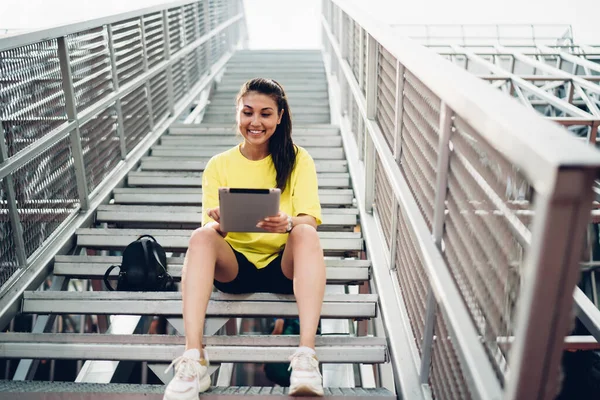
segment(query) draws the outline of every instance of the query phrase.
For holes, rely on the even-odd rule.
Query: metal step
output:
[[[63,291],[25,291],[23,297],[22,312],[28,314],[82,314],[91,315],[98,314],[121,315],[151,315],[182,316],[181,292],[85,292]],[[207,317],[298,317],[298,309],[293,295],[280,295],[268,293],[260,293],[236,295],[218,292],[212,293],[206,313]],[[377,314],[377,295],[369,294],[352,295],[325,294],[321,315],[322,318],[341,319],[351,318],[362,319],[374,318]]]
[[[114,202],[120,204],[156,204],[175,205],[179,204],[184,205],[201,205],[202,195],[202,188],[142,188],[115,188],[113,192]],[[352,206],[354,197],[353,189],[319,189],[318,194],[322,206]]]
[[[0,338],[0,358],[111,360],[169,362],[183,353],[185,349],[185,337],[170,335],[115,335],[95,334],[1,333]],[[242,335],[232,336],[220,335],[204,337],[203,342],[209,355],[210,361],[214,363],[241,362],[261,363],[268,362],[287,362],[289,357],[299,345],[300,340],[298,335]],[[365,363],[369,364],[386,362],[386,338],[368,337],[353,337],[345,335],[316,336],[316,351],[321,363]]]
[[[137,222],[152,223],[158,227],[162,224],[175,224],[192,225],[196,228],[202,224],[202,207],[176,206],[164,206],[100,205],[97,210],[96,218],[98,222],[107,222],[118,223]],[[323,225],[328,226],[353,226],[357,224],[358,214],[358,209],[354,208],[322,208],[322,215]]]
[[[164,187],[202,187],[202,172],[172,172],[150,171],[133,171],[128,174],[127,182],[129,186]],[[350,188],[350,177],[349,173],[317,173],[317,176],[319,188]]]
[[[121,264],[122,256],[76,256],[56,255],[54,262],[53,274],[56,276],[67,276],[71,278],[82,279],[98,279],[102,277],[109,266]],[[370,277],[370,261],[366,260],[338,259],[325,259],[327,283],[332,284],[350,284],[368,281]],[[183,257],[169,257],[167,260],[167,267],[168,271],[175,280],[180,280],[183,264]],[[111,276],[116,278],[118,274],[118,269],[113,269]]]
[[[141,161],[141,170],[148,171],[203,171],[210,158],[208,157],[165,157],[151,156],[149,157],[143,157]],[[315,167],[317,172],[348,172],[347,160],[315,160]]]
[[[286,92],[286,96],[290,102],[294,101],[297,99],[307,98],[310,99],[328,99],[329,95],[327,90],[322,90],[318,91],[300,91]],[[238,92],[239,92],[239,86],[236,90],[222,91],[216,93],[211,99],[231,99],[234,101]],[[299,122],[294,119],[294,124]],[[306,122],[307,125],[314,122]]]
[[[232,147],[240,144],[244,139],[240,136],[227,136],[223,135],[201,136],[166,135],[160,138],[162,145],[169,146],[194,146],[198,147],[203,146],[228,146]],[[338,147],[342,146],[342,140],[341,136],[314,136],[294,135],[294,143],[303,147],[314,147],[317,145],[320,147]]]
[[[231,149],[233,146],[218,146],[208,147],[208,146],[192,147],[170,146],[158,145],[152,148],[152,155],[156,156],[173,157],[211,157],[217,154]],[[314,160],[326,159],[331,160],[341,160],[345,159],[344,151],[342,147],[335,148],[321,147],[308,147],[304,147]]]
[[[140,235],[147,234],[151,235],[168,251],[177,251],[186,250],[192,230],[129,229],[105,229],[83,228],[77,230],[77,245],[84,247],[92,247],[106,249],[124,249],[128,244],[137,239]],[[319,232],[322,247],[326,252],[335,251],[360,251],[363,247],[363,242],[361,233],[349,232]]]
[[[235,124],[235,114],[219,114],[211,115],[210,108],[205,115],[202,121],[213,123],[228,123]],[[294,122],[308,123],[312,122],[319,123],[326,123],[330,122],[330,117],[328,112],[327,114],[323,114],[315,115],[312,114],[308,115],[294,115]]]
[[[169,135],[221,135],[236,134],[235,128],[230,125],[193,124],[187,124],[177,123],[171,125],[169,128]],[[301,125],[293,127],[293,137],[300,136],[319,136],[340,135],[339,127],[334,125],[324,124],[325,125],[317,124],[313,125]]]
[[[12,381],[0,381],[0,398],[7,399],[34,400],[116,400],[120,399],[135,400],[163,400],[165,385],[153,385],[119,384],[114,383],[108,384],[61,382],[33,381]],[[287,396],[288,388],[280,387],[253,387],[245,386],[241,387],[232,386],[228,387],[212,387],[201,396],[201,400],[238,400],[242,398],[269,399],[278,399],[297,400],[298,397]],[[324,388],[324,398],[331,400],[357,400],[367,398],[382,400],[395,400],[396,396],[387,390],[379,388],[374,389],[352,388]]]

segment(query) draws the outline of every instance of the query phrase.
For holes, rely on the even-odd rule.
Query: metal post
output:
[[[560,364],[564,346],[564,338],[572,325],[573,290],[576,286],[579,274],[578,266],[586,226],[589,220],[593,194],[591,188],[596,172],[591,169],[558,169],[550,193],[537,193],[536,213],[532,228],[531,241],[523,268],[516,319],[515,341],[510,353],[510,376],[505,385],[505,400],[528,399],[548,400],[556,397]]]
[[[20,267],[25,267],[27,264],[27,257],[25,247],[23,228],[19,217],[13,178],[11,174],[10,174],[3,178],[4,187],[6,192],[6,196],[8,209],[8,213],[13,235],[17,260]],[[0,164],[8,160],[8,152],[5,141],[0,137]],[[3,125],[0,121],[0,127]]]
[[[57,38],[58,44],[58,49],[63,88],[65,99],[67,116],[70,121],[77,121],[77,116],[76,101],[70,65],[69,64],[69,52],[66,39],[64,36]],[[81,146],[80,131],[78,123],[75,128],[70,131],[70,143],[73,156],[74,166],[81,211],[86,211],[89,207],[89,193],[86,178],[82,147]]]
[[[119,86],[116,62],[116,54],[114,48],[112,25],[107,25],[108,44],[111,66],[112,79],[115,93],[119,91]],[[117,131],[120,142],[121,159],[125,159],[127,154],[123,120],[121,101],[119,96],[115,102],[115,107],[117,115]],[[145,53],[144,58],[145,60]]]
[[[390,245],[390,268],[393,272],[398,268],[395,262],[397,255],[397,247],[398,225],[400,214],[399,203],[395,195],[392,195],[392,213],[391,217],[392,219]]]
[[[366,85],[366,113],[368,119],[374,120],[376,116],[377,92],[377,70],[378,44],[372,36],[368,33],[367,50],[367,72],[366,76],[367,80]],[[376,151],[374,144],[369,133],[365,131],[365,209],[372,214],[375,195],[375,173]]]
[[[365,148],[365,197],[364,199],[366,212],[372,213],[375,199],[375,172],[376,154],[376,150],[370,134],[364,132]]]
[[[436,176],[436,189],[434,203],[434,213],[432,231],[433,240],[437,247],[442,251],[442,242],[445,211],[445,203],[447,188],[450,150],[449,145],[452,129],[452,110],[444,103],[442,103],[440,113],[440,131],[438,149],[439,156],[438,160]],[[420,374],[421,383],[426,384],[429,379],[429,375],[434,334],[434,330],[437,310],[437,303],[431,285],[428,289],[424,332],[422,346],[422,352]]]
[[[404,66],[397,60],[396,67],[396,76],[395,109],[394,143],[393,151],[396,162],[400,162],[402,147],[402,136],[403,114],[403,104],[404,78]]]
[[[148,63],[147,46],[145,34],[144,17],[143,15],[140,19],[141,29],[141,38],[142,48],[143,66],[144,72],[148,72]],[[147,109],[150,127],[150,129],[154,129],[155,124],[153,112],[151,92],[150,89],[150,81],[148,78],[145,82],[145,87],[147,92],[148,100],[146,104],[147,105]]]
[[[377,69],[378,65],[378,42],[368,33],[367,50],[367,69],[366,80],[367,78],[366,87],[366,108],[367,118],[373,120],[376,118],[377,104],[377,81],[378,73]]]
[[[167,86],[168,106],[170,115],[174,115],[174,92],[173,79],[172,66],[169,62],[166,67],[167,82]],[[171,57],[169,30],[168,15],[168,10],[162,10],[163,22],[163,29],[164,51],[164,57],[166,61],[169,61]]]

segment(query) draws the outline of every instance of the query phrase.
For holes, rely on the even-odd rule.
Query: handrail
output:
[[[346,151],[357,158],[357,168],[352,168],[353,181],[361,186],[359,205],[368,250],[387,253],[387,265],[381,265],[382,256],[372,254],[377,289],[390,287],[379,280],[392,278],[403,292],[397,295],[400,308],[406,307],[410,320],[409,330],[421,344],[420,382],[437,390],[467,390],[472,398],[549,399],[555,394],[554,376],[559,368],[563,338],[569,326],[579,250],[591,206],[593,176],[600,170],[600,152],[574,139],[564,130],[522,106],[440,56],[408,39],[401,39],[353,5],[339,0],[324,0],[322,21],[325,50],[333,85],[339,85],[342,126]],[[381,305],[391,340],[403,336],[397,323],[390,320],[389,292]],[[412,384],[415,376],[397,363],[401,356],[392,354],[398,380]],[[515,341],[510,351],[498,348],[495,336],[500,336],[514,332]],[[533,216],[532,222],[520,221],[518,207],[526,207]],[[454,353],[459,360],[458,367],[448,354]]]
[[[98,18],[46,28],[9,33],[4,36],[0,36],[0,51],[9,50],[15,48],[64,36],[83,31],[100,26],[130,19],[166,9],[183,6],[189,4],[195,3],[199,0],[171,0],[164,3],[115,14]]]
[[[502,94],[490,89],[488,85],[449,61],[441,58],[434,52],[408,39],[396,37],[384,26],[367,14],[354,4],[338,0],[330,0],[342,9],[384,47],[452,109],[458,114],[469,115],[468,123],[476,130],[496,149],[503,154],[522,171],[539,192],[546,192],[552,189],[554,178],[553,170],[557,167],[565,168],[572,167],[597,167],[599,164],[598,153],[584,144],[572,140],[555,124],[541,119]],[[450,74],[453,79],[446,79]]]

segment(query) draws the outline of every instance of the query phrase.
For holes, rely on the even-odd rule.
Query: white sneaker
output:
[[[190,355],[190,351],[186,351],[183,355],[175,359],[170,365],[165,372],[168,372],[173,366],[175,369],[175,375],[166,388],[163,400],[199,400],[198,393],[206,391],[211,386],[211,380],[208,371],[209,361],[205,349],[203,352],[204,358],[200,359],[197,352],[195,355]]]
[[[304,351],[298,351],[290,357],[290,368],[292,371],[290,379],[289,395],[294,396],[323,396],[322,376],[319,370],[319,362],[315,355]]]

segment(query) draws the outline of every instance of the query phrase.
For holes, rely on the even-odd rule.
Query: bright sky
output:
[[[600,44],[600,25],[597,21],[600,11],[600,0],[511,0],[498,0],[494,2],[479,0],[346,0],[357,4],[368,12],[388,23],[447,24],[550,23],[573,24],[576,43]],[[245,0],[251,48],[318,48],[320,32],[319,25],[320,0]],[[0,0],[0,28],[25,29],[54,26],[66,23],[98,17],[166,2],[162,0]]]

